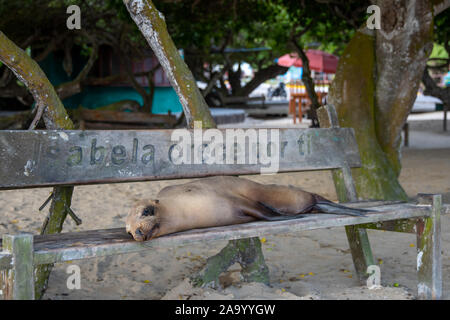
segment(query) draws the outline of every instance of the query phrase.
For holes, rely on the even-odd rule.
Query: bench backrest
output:
[[[0,189],[108,183],[202,177],[216,175],[235,175],[332,169],[360,166],[360,158],[353,130],[348,128],[328,128],[326,129],[225,129],[209,131],[208,135],[215,134],[216,138],[222,136],[224,144],[233,141],[229,150],[216,144],[215,152],[210,151],[213,146],[205,135],[206,129],[200,135],[192,130],[102,131],[48,131],[44,130],[24,131],[0,131]],[[209,164],[212,158],[202,157],[200,150],[211,156],[219,155],[214,164]],[[244,153],[238,140],[231,138],[233,134],[245,140]],[[191,151],[182,147],[191,137]],[[190,158],[184,158],[186,163],[179,164],[183,156],[190,153]],[[219,163],[222,157],[224,164]],[[269,139],[264,139],[264,133]],[[234,155],[229,153],[239,151]]]

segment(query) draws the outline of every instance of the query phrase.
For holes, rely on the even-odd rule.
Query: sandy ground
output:
[[[55,264],[44,299],[277,299],[414,299],[417,292],[416,259],[416,240],[414,235],[368,230],[375,258],[379,263],[383,288],[371,290],[360,286],[355,276],[351,257],[343,227],[272,236],[264,237],[263,249],[270,272],[271,283],[269,287],[258,284],[243,284],[239,278],[239,265],[234,265],[222,278],[223,290],[205,290],[192,288],[186,278],[191,274],[202,267],[206,258],[218,252],[227,243],[222,241],[205,243],[167,249],[159,249],[149,252],[78,261],[73,261],[81,268],[81,290],[69,290],[66,285],[68,263]],[[71,231],[118,227],[122,227],[128,209],[136,199],[154,197],[162,187],[184,181],[149,182],[76,187],[73,198],[73,209],[84,221],[78,228],[70,219],[65,223],[64,232]],[[414,197],[418,192],[443,193],[445,202],[450,202],[450,134],[445,134],[449,145],[444,149],[417,149],[419,142],[411,135],[411,147],[403,150],[401,182],[410,197]],[[51,189],[32,189],[0,192],[0,234],[13,233],[24,231],[37,233],[47,211],[39,212],[38,208],[47,197]],[[254,180],[265,183],[292,184],[336,201],[336,197],[329,171],[248,177]],[[450,216],[442,217],[444,298],[450,299]],[[413,132],[423,131],[433,134],[435,123],[428,123]]]

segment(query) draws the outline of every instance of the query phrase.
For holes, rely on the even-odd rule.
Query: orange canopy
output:
[[[310,69],[316,71],[328,73],[336,73],[337,66],[339,57],[319,50],[307,50],[306,55],[308,57]],[[277,59],[277,64],[283,66],[288,67],[292,66],[299,67],[303,66],[302,60],[299,58],[297,53],[289,53],[291,54],[286,54]]]

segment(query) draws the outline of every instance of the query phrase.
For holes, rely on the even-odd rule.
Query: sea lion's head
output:
[[[130,211],[126,219],[126,232],[132,236],[136,241],[142,241],[149,240],[157,236],[160,230],[160,226],[159,201],[157,200],[143,200],[135,204]]]

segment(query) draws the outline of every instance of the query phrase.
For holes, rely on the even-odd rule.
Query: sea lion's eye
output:
[[[154,214],[154,207],[152,206],[151,206],[144,208],[144,209],[142,213],[142,216],[153,216]]]

